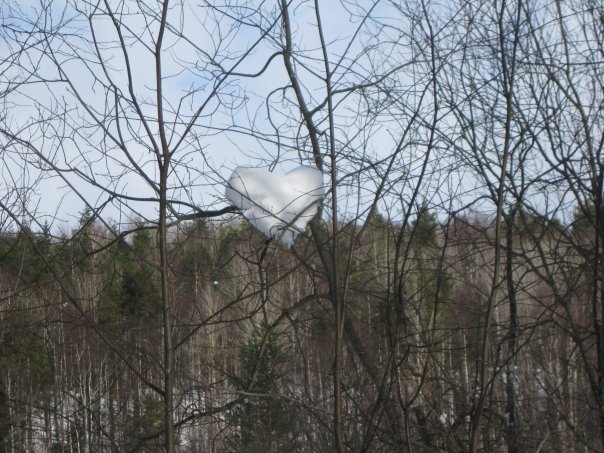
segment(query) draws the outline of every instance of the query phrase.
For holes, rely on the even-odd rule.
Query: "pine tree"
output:
[[[256,331],[241,349],[239,354],[240,368],[240,376],[231,379],[236,390],[246,394],[243,402],[232,411],[230,419],[236,428],[236,432],[227,443],[225,451],[247,453],[278,452],[295,451],[295,445],[291,439],[295,421],[295,410],[293,405],[282,396],[283,388],[284,365],[289,361],[283,347],[279,343],[279,337],[272,331]]]

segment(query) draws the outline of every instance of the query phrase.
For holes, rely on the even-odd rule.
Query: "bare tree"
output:
[[[1,364],[0,411],[5,408],[26,427],[44,426],[45,447],[70,443],[84,449],[188,448],[201,450],[410,451],[568,450],[576,442],[597,451],[604,437],[601,253],[604,227],[602,200],[602,10],[587,0],[549,4],[401,1],[160,2],[43,0],[32,7],[4,1],[0,77],[5,108],[0,123],[4,185],[0,194],[2,235],[0,338]],[[328,194],[318,214],[289,250],[235,218],[236,210],[221,201],[230,159],[281,170],[296,165],[311,165],[324,172]],[[35,345],[56,369],[52,385],[14,371],[20,337],[11,322],[46,340]],[[36,437],[13,424],[10,435],[34,448]],[[52,396],[36,408],[37,384]],[[599,425],[578,418],[592,406]],[[27,269],[45,269],[42,280],[27,279]],[[78,219],[62,223],[66,211]]]
[[[167,451],[173,451],[175,443],[176,410],[175,352],[187,330],[174,331],[176,316],[172,291],[168,229],[170,225],[183,219],[206,218],[230,212],[232,208],[207,209],[194,192],[218,179],[203,149],[203,137],[213,133],[213,123],[225,123],[244,102],[231,81],[248,75],[237,69],[245,64],[264,35],[260,33],[244,47],[233,48],[232,40],[244,25],[213,15],[210,7],[164,1],[159,7],[145,2],[68,2],[42,2],[30,12],[17,4],[6,4],[5,21],[12,25],[12,42],[27,52],[12,57],[29,84],[13,89],[11,102],[22,103],[27,118],[8,117],[2,129],[5,149],[20,153],[21,159],[11,164],[27,173],[32,168],[52,185],[57,180],[69,190],[66,196],[83,204],[90,211],[92,220],[103,222],[117,241],[127,233],[127,224],[141,218],[145,228],[153,227],[157,232],[157,256],[152,259],[152,276],[159,278],[162,304],[162,327],[157,332],[164,342],[160,363],[162,381],[144,374],[136,364],[122,356],[129,368],[162,399],[164,444]],[[74,294],[71,299],[81,313],[85,312]],[[124,225],[114,225],[111,218],[122,217]],[[107,346],[117,349],[107,338]],[[170,85],[177,79],[180,86]]]

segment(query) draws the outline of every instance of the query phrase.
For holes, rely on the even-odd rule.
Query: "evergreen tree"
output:
[[[234,389],[247,393],[244,400],[231,414],[231,422],[236,426],[236,432],[227,443],[225,451],[247,453],[280,452],[288,452],[296,450],[292,433],[295,422],[295,407],[281,396],[284,390],[283,380],[284,374],[284,366],[287,362],[288,358],[275,333],[269,331],[261,332],[256,331],[241,349],[239,356],[241,375],[232,379]]]

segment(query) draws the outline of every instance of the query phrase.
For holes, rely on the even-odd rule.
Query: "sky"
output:
[[[0,54],[0,84],[5,115],[0,119],[2,147],[0,198],[5,205],[25,208],[33,221],[51,223],[55,229],[71,229],[88,205],[118,228],[127,228],[135,221],[155,222],[158,214],[154,197],[158,177],[157,152],[160,136],[157,125],[156,72],[154,53],[159,20],[157,2],[108,1],[120,26],[117,30],[103,3],[80,0],[6,0],[1,3]],[[410,205],[425,200],[447,212],[469,206],[488,211],[493,203],[476,195],[484,192],[484,182],[476,178],[471,167],[455,161],[455,146],[462,146],[462,130],[443,104],[436,105],[432,85],[427,34],[433,33],[441,51],[454,55],[463,43],[463,9],[437,3],[376,1],[370,19],[365,20],[356,13],[373,6],[373,1],[319,1],[334,89],[357,87],[352,96],[340,91],[334,95],[338,190],[341,199],[339,216],[345,219],[357,218],[373,202],[375,191],[384,190],[379,207],[399,219]],[[314,165],[297,104],[280,52],[283,44],[276,1],[231,1],[213,10],[206,1],[172,1],[162,48],[162,114],[168,125],[166,139],[173,153],[169,193],[176,211],[187,215],[198,209],[219,209],[226,206],[225,183],[238,166],[264,167],[281,175],[300,165]],[[317,107],[315,118],[322,148],[328,150],[330,133],[325,100],[325,70],[313,2],[293,1],[290,12],[295,50],[295,69],[310,109]],[[492,166],[491,183],[497,178],[500,137],[492,135],[484,157]],[[447,55],[438,55],[446,64],[438,68],[439,83],[446,88],[448,70],[461,71]],[[475,72],[496,70],[498,65],[477,58]],[[382,90],[364,85],[383,74]],[[439,125],[436,135],[429,137],[435,114]],[[556,192],[536,197],[544,203],[548,196],[556,204]],[[487,83],[477,93],[489,93]],[[16,55],[20,42],[25,50]],[[225,70],[233,73],[223,81]],[[417,197],[414,190],[422,178]]]
[[[159,142],[155,93],[155,62],[152,51],[156,39],[157,23],[152,4],[138,8],[134,2],[113,2],[114,13],[121,13],[121,34],[126,48],[132,86],[138,105],[126,102],[130,99],[125,54],[118,45],[120,37],[108,16],[85,2],[53,1],[44,12],[39,2],[29,1],[12,10],[4,6],[5,21],[20,31],[37,30],[27,41],[42,39],[41,27],[57,30],[62,36],[50,37],[40,46],[30,48],[21,56],[20,63],[26,70],[36,71],[42,81],[25,85],[6,99],[10,104],[7,127],[32,144],[37,153],[24,153],[24,143],[13,143],[11,157],[3,160],[4,195],[14,186],[33,187],[31,191],[21,193],[18,198],[36,218],[58,225],[72,224],[85,209],[85,200],[93,207],[105,206],[102,217],[122,223],[141,217],[151,221],[157,217],[156,204],[140,201],[153,196],[152,184],[132,170],[132,162],[125,157],[125,150],[151,180],[157,181],[157,165],[153,151],[153,141]],[[218,208],[225,205],[224,183],[236,166],[265,166],[282,173],[300,164],[313,164],[309,154],[295,149],[296,142],[279,138],[295,135],[291,120],[297,113],[289,107],[267,110],[267,99],[278,100],[288,82],[281,56],[276,56],[259,77],[232,77],[223,84],[220,98],[209,95],[216,86],[218,68],[256,74],[278,48],[279,29],[276,25],[269,33],[270,38],[256,45],[261,36],[258,15],[237,28],[227,16],[192,2],[175,3],[168,16],[169,27],[164,37],[163,60],[164,120],[175,121],[167,137],[172,147],[181,139],[191,117],[202,104],[209,102],[174,154],[175,167],[171,180],[173,198],[201,208]],[[322,2],[320,6],[326,41],[334,55],[342,51],[356,28],[350,15],[335,2]],[[291,12],[295,43],[311,57],[319,57],[319,44],[313,9],[303,4]],[[316,73],[300,71],[310,99],[320,99],[324,94],[320,62],[306,59]],[[271,24],[277,18],[274,5],[258,2],[265,10],[262,25]],[[126,194],[130,199],[121,204],[111,198],[110,193]],[[65,171],[37,171],[36,167],[48,168],[48,162]],[[116,105],[113,90],[123,93],[125,100]],[[147,119],[147,124],[137,120],[137,108]],[[24,32],[6,36],[24,41]],[[240,63],[235,63],[245,52],[250,52]],[[120,141],[125,148],[120,150],[114,141]],[[249,2],[240,2],[247,8],[255,5]]]

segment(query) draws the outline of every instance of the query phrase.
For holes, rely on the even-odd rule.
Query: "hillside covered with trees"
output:
[[[348,448],[355,450],[389,450],[402,441],[413,450],[462,451],[466,442],[476,403],[475,392],[484,371],[489,389],[484,408],[484,449],[496,452],[514,446],[523,450],[567,451],[599,448],[593,318],[589,296],[593,291],[586,241],[593,229],[590,219],[581,217],[568,229],[519,214],[514,224],[505,227],[504,280],[494,296],[493,322],[488,334],[484,329],[484,306],[489,302],[494,255],[493,224],[455,217],[442,224],[424,208],[408,229],[389,222],[376,211],[364,226],[340,225],[341,254],[339,261],[346,274],[342,381],[345,437]],[[27,451],[91,451],[160,448],[162,437],[161,370],[161,297],[158,272],[152,264],[158,252],[151,231],[141,228],[119,242],[92,218],[83,216],[80,228],[60,238],[25,230],[2,235],[0,259],[2,302],[0,357],[2,392],[0,424],[4,447],[20,445]],[[332,442],[333,309],[317,249],[307,235],[299,238],[291,251],[267,240],[243,222],[213,223],[196,220],[169,230],[170,279],[174,295],[174,379],[177,446],[185,451],[328,451]],[[491,366],[482,371],[480,347],[487,333]]]

